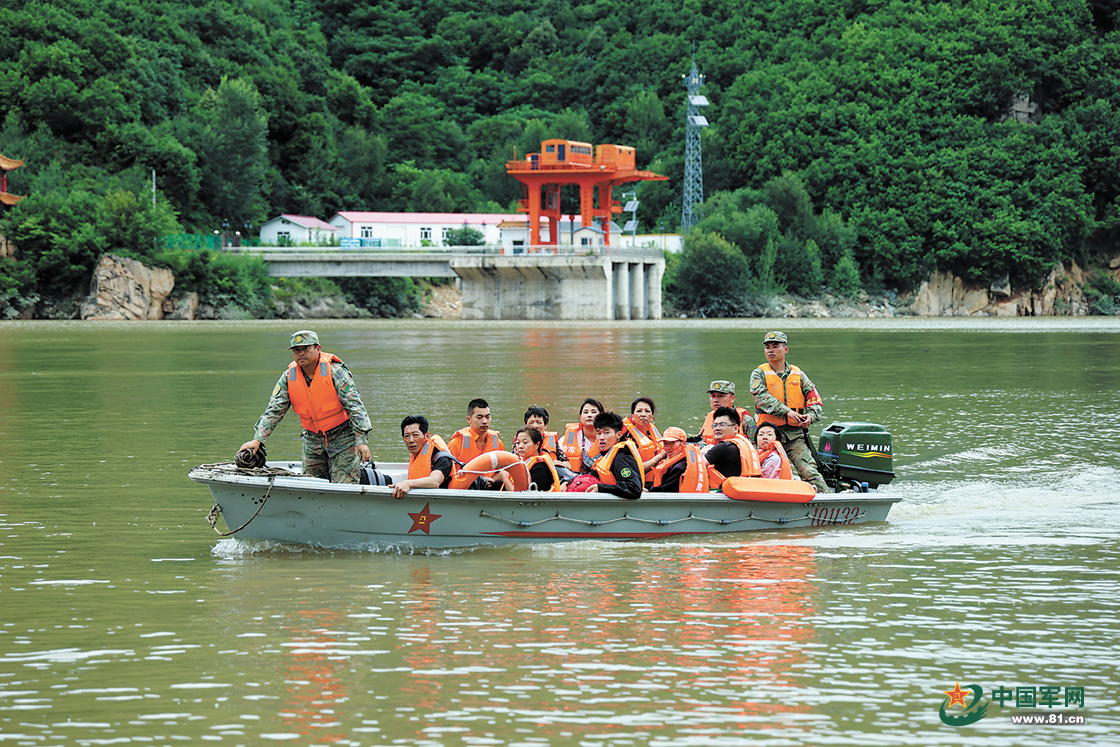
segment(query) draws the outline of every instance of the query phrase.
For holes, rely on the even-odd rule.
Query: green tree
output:
[[[260,96],[252,82],[244,79],[223,77],[216,91],[212,89],[205,93],[197,108],[199,118],[204,124],[197,150],[200,159],[202,197],[209,214],[217,219],[227,220],[231,226],[260,223],[266,212],[265,177],[268,165],[267,148],[268,115],[262,109]]]
[[[449,231],[444,244],[451,246],[479,246],[484,244],[484,235],[480,230],[464,225],[463,227]]]
[[[861,288],[858,266],[851,250],[847,249],[836,264],[832,278],[831,285],[833,292],[841,296],[852,298],[858,294]]]
[[[669,290],[676,305],[683,310],[706,316],[739,316],[743,314],[745,296],[750,278],[749,265],[742,252],[717,234],[694,229],[687,237]]]

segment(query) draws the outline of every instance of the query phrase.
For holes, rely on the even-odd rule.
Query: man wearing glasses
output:
[[[711,426],[718,442],[704,452],[705,459],[725,478],[737,476],[757,477],[761,475],[757,452],[753,445],[740,431],[739,411],[732,407],[720,407],[714,413]]]
[[[371,459],[368,441],[371,422],[350,371],[336,355],[322,352],[316,332],[303,329],[290,337],[293,360],[277,382],[265,411],[255,424],[255,438],[243,444],[240,450],[258,451],[290,408],[299,416],[302,427],[302,456],[304,473],[339,483],[359,483],[360,463]]]

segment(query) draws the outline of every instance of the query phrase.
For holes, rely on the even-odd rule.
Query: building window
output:
[[[452,229],[449,227],[443,227],[442,230],[442,240],[445,244],[449,240]]]
[[[277,233],[277,245],[282,246],[292,246],[291,236],[290,232],[286,231],[281,231]]]
[[[420,227],[420,236],[421,240],[431,240],[432,236],[432,229],[429,227]]]
[[[367,239],[373,238],[373,231],[372,226],[362,226],[360,229],[360,238]]]

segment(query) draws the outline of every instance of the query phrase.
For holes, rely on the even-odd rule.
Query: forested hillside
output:
[[[808,292],[843,275],[870,288],[910,288],[938,267],[984,282],[1009,274],[1015,283],[1034,283],[1058,260],[1075,259],[1084,264],[1116,251],[1120,208],[1120,34],[1116,31],[1119,3],[1109,0],[1017,0],[926,3],[912,0],[679,0],[414,1],[288,0],[0,0],[0,153],[28,162],[9,176],[8,191],[30,197],[0,216],[0,230],[19,245],[19,257],[0,259],[0,309],[23,293],[60,294],[82,287],[99,253],[112,249],[149,257],[163,232],[248,229],[283,211],[329,218],[338,209],[454,211],[509,210],[521,187],[503,171],[505,162],[553,136],[636,145],[640,164],[671,178],[640,186],[642,230],[677,229],[684,149],[684,75],[694,58],[706,81],[710,127],[703,132],[707,232],[717,232],[744,255],[746,278]],[[154,168],[158,189],[153,207],[150,180]]]

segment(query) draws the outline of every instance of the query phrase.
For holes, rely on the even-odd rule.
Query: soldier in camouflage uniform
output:
[[[798,367],[786,364],[785,356],[788,351],[787,335],[779,331],[771,331],[764,336],[764,348],[768,363],[753,370],[750,381],[750,390],[755,402],[760,424],[765,421],[774,424],[792,465],[804,481],[811,483],[820,492],[832,492],[818,470],[808,436],[808,426],[820,420],[823,409],[823,404],[812,382]],[[789,391],[786,386],[792,378],[800,383],[796,391]],[[781,396],[775,396],[774,390],[768,386],[768,373],[776,390],[780,388]]]
[[[346,365],[334,357],[329,365],[335,393],[348,419],[324,430],[308,428],[304,413],[296,412],[301,416],[303,469],[306,474],[339,483],[358,483],[360,463],[371,459],[368,441],[371,422],[352,376]],[[321,364],[320,357],[321,349],[316,333],[305,329],[292,335],[290,340],[295,364],[283,373],[275,386],[266,409],[255,425],[255,437],[240,448],[256,451],[272,432],[292,405],[288,385],[301,386],[296,377],[302,374],[303,383],[309,390]]]

